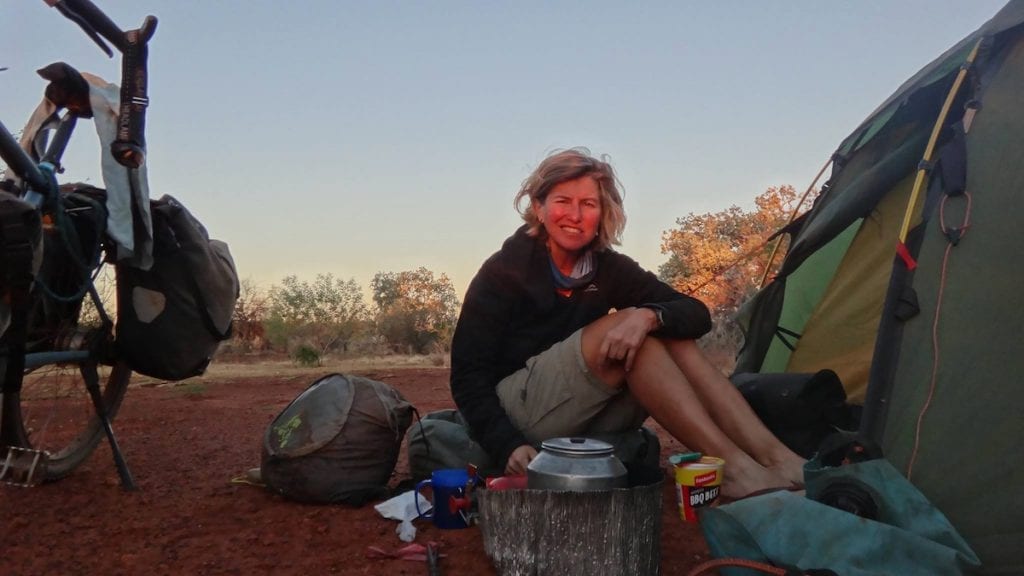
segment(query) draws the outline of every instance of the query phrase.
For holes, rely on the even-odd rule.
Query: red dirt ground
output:
[[[200,384],[132,386],[113,428],[140,490],[128,493],[122,489],[106,443],[68,479],[31,489],[0,485],[0,574],[11,576],[61,575],[213,574],[321,574],[426,575],[425,563],[393,559],[366,558],[367,545],[393,550],[404,545],[395,534],[397,522],[381,518],[370,504],[360,508],[295,504],[259,487],[231,483],[231,479],[258,464],[263,431],[276,414],[316,377],[306,374],[297,376],[204,378]],[[483,576],[496,574],[483,550],[480,528],[444,531],[417,520],[417,542],[438,541],[445,555],[440,564],[444,576]],[[663,495],[662,574],[683,574],[707,558],[707,547],[697,527],[683,523],[677,515],[673,483],[667,478]],[[398,368],[353,372],[393,385],[422,413],[452,406],[447,384],[447,368]],[[663,441],[663,458],[682,447],[654,425]],[[409,477],[404,449],[395,471],[395,483]]]

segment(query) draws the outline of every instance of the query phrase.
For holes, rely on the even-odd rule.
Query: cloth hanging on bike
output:
[[[239,280],[227,243],[210,239],[205,227],[176,199],[167,195],[152,203],[154,237],[153,264],[148,271],[118,263],[116,345],[119,353],[136,372],[165,380],[178,380],[202,374],[211,360],[220,342],[230,337],[234,307],[239,294]]]
[[[100,142],[102,172],[107,195],[108,224],[107,233],[118,245],[117,260],[145,270],[153,264],[153,237],[146,163],[135,170],[130,170],[117,162],[111,151],[111,144],[116,140],[120,105],[120,88],[115,84],[109,83],[97,76],[87,73],[81,73],[90,86],[90,101],[94,123]]]
[[[116,140],[119,111],[120,91],[118,86],[89,73],[81,73],[81,77],[89,84],[89,100],[92,111],[94,124],[100,144],[102,175],[107,194],[106,207],[108,212],[107,233],[117,246],[116,260],[146,270],[152,265],[152,227],[149,200],[149,191],[146,164],[133,172],[118,163],[111,153],[111,144]],[[57,107],[44,97],[30,117],[22,131],[19,144],[37,162],[44,152],[36,148],[35,143],[40,132],[55,128]],[[5,174],[5,179],[20,180],[9,169]]]

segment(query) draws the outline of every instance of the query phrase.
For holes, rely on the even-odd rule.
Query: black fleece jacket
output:
[[[525,366],[527,359],[541,352],[614,309],[649,307],[660,309],[664,325],[652,334],[664,338],[695,339],[708,332],[711,326],[708,308],[698,300],[677,292],[630,258],[611,250],[595,253],[596,273],[590,284],[573,290],[569,297],[560,296],[556,291],[544,242],[526,235],[524,226],[507,239],[500,250],[485,261],[468,288],[453,338],[451,356],[451,390],[456,405],[469,424],[474,437],[495,460],[495,464],[503,466],[514,449],[528,442],[503,411],[495,388],[503,378]]]

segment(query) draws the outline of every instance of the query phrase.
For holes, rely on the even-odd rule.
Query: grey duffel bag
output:
[[[397,390],[384,383],[356,376],[332,374],[317,380],[298,396],[271,422],[264,435],[261,465],[262,480],[268,488],[290,499],[310,503],[343,503],[358,506],[387,495],[389,481],[394,470],[405,433],[412,419],[413,408]]]

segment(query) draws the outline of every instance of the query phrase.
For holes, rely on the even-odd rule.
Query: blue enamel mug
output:
[[[459,529],[469,527],[467,506],[466,489],[469,482],[469,475],[466,469],[442,469],[433,471],[430,478],[417,483],[415,489],[418,495],[415,499],[417,512],[420,518],[430,519],[436,527],[444,529]],[[432,494],[432,498],[426,499],[432,503],[432,510],[425,512],[421,511],[419,493],[428,487]]]

